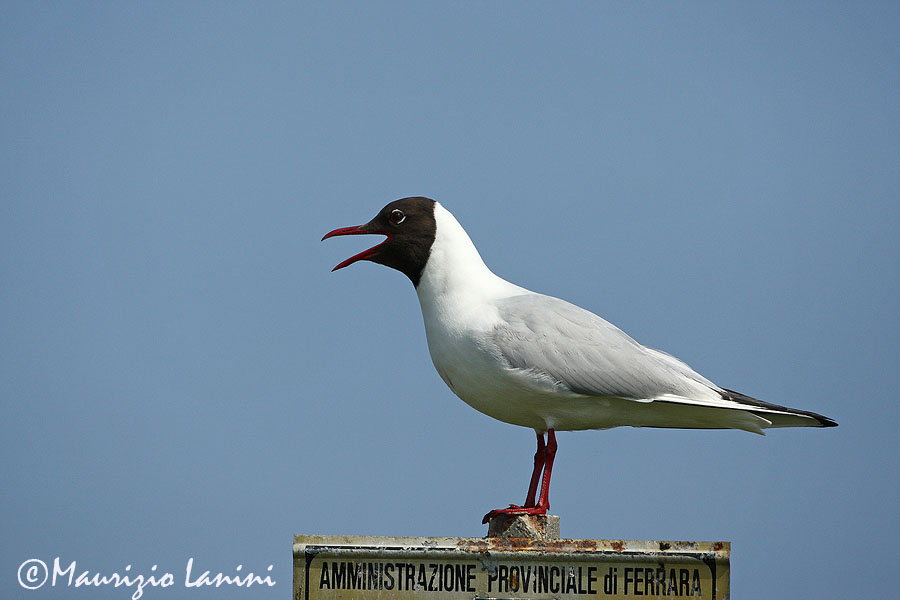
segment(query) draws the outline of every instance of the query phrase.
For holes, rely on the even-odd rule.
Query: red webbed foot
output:
[[[486,524],[492,519],[501,515],[544,515],[547,513],[548,507],[542,507],[538,506],[530,507],[525,507],[511,504],[508,508],[499,509],[495,509],[487,513],[483,518],[482,523]]]

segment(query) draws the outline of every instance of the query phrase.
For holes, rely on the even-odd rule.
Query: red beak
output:
[[[368,259],[377,254],[378,248],[390,239],[390,233],[379,231],[367,230],[368,224],[367,225],[339,228],[334,230],[324,235],[322,239],[323,241],[328,238],[337,236],[350,235],[355,235],[378,234],[388,236],[385,240],[375,246],[357,254],[341,262],[332,269],[332,272],[345,267],[357,261]]]

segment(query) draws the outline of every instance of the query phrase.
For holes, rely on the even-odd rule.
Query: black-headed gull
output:
[[[534,429],[537,435],[537,452],[525,503],[491,511],[483,521],[500,514],[547,514],[549,485],[556,448],[555,430],[606,429],[621,426],[712,429],[739,429],[763,435],[763,429],[778,427],[836,427],[834,420],[815,413],[767,403],[715,385],[675,357],[642,345],[599,316],[560,299],[526,290],[497,276],[488,269],[466,232],[448,210],[430,198],[412,197],[391,202],[365,225],[335,229],[321,239],[343,235],[378,234],[387,236],[383,242],[336,265],[335,271],[362,259],[389,266],[406,274],[415,286],[423,314],[428,346],[436,370],[454,393],[473,408],[500,421]],[[539,480],[541,484],[540,496],[535,500]]]

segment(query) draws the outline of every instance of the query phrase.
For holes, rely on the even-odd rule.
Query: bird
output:
[[[546,515],[549,508],[549,486],[557,448],[556,431],[601,430],[622,426],[691,429],[735,429],[764,435],[764,429],[783,427],[835,427],[836,421],[817,413],[769,403],[717,385],[674,356],[640,344],[604,318],[559,298],[530,291],[495,275],[485,264],[476,247],[456,218],[439,203],[426,197],[407,197],[388,203],[366,224],[335,229],[324,235],[322,240],[337,236],[378,234],[386,237],[382,242],[335,265],[333,272],[360,261],[369,261],[396,269],[408,277],[416,290],[422,313],[429,352],[436,371],[453,393],[477,411],[506,423],[533,429],[538,442],[525,503],[492,510],[483,517],[483,524],[500,515]]]

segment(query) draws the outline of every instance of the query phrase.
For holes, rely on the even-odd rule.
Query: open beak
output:
[[[322,241],[328,238],[333,237],[347,235],[355,235],[378,234],[388,236],[385,240],[378,244],[343,261],[334,267],[332,271],[340,269],[360,260],[366,260],[371,258],[377,254],[380,247],[390,239],[390,234],[382,231],[373,230],[369,224],[364,225],[340,228],[334,230],[324,235]]]

